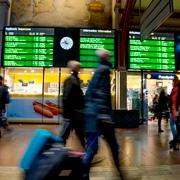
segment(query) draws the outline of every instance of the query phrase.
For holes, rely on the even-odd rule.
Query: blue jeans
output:
[[[98,148],[98,138],[101,133],[108,144],[111,150],[112,155],[113,157],[114,163],[118,171],[120,172],[119,163],[119,148],[115,135],[114,125],[113,125],[109,123],[102,122],[100,125],[100,129],[99,132],[92,132],[87,134],[87,139],[86,143],[85,154],[83,160],[83,177],[88,177],[89,177],[90,165],[91,162],[94,156],[97,152]],[[85,178],[87,179],[89,178]]]
[[[175,120],[173,120],[172,115],[172,113],[170,113],[170,126],[173,137],[173,139],[174,139],[177,133],[176,127]]]
[[[89,177],[90,165],[91,162],[94,156],[97,152],[98,148],[98,141],[99,133],[97,132],[93,133],[88,133],[86,143],[85,151],[85,155],[84,155],[82,163],[83,163],[83,177],[85,178]]]

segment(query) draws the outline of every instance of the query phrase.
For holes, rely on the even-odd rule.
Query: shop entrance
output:
[[[164,89],[167,97],[167,112],[165,112],[164,113],[165,118],[167,113],[168,113],[169,109],[168,98],[171,92],[172,88],[172,81],[174,78],[174,74],[168,74],[156,73],[152,73],[150,74],[144,74],[145,80],[144,88],[145,88],[146,95],[148,106],[148,111],[145,113],[148,113],[148,119],[151,120],[153,115],[153,112],[151,111],[153,106],[153,100],[156,95],[160,95],[159,94],[162,89]],[[168,116],[167,117],[168,119]]]
[[[170,73],[160,73],[146,72],[140,71],[142,72],[128,72],[127,79],[127,109],[130,110],[139,110],[140,119],[144,121],[151,120],[152,117],[152,113],[150,111],[150,109],[152,105],[152,101],[155,95],[159,93],[162,88],[164,88],[167,95],[170,95],[172,88],[172,81],[175,75],[176,74]]]

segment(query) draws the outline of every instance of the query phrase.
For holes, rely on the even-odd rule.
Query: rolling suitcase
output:
[[[54,180],[58,179],[63,180],[63,179],[74,180],[78,180],[81,178],[82,166],[82,155],[84,154],[77,154],[70,150],[66,148],[61,144],[57,143],[53,143],[39,155],[36,159],[32,164],[31,168],[27,171],[26,171],[24,180]]]
[[[20,168],[24,170],[24,171],[29,170],[33,162],[38,156],[46,147],[48,143],[57,142],[62,142],[62,139],[59,137],[54,135],[48,131],[44,129],[37,129],[35,132],[35,133],[25,151],[25,152],[20,161]]]
[[[81,174],[82,170],[82,158],[84,154],[85,153],[72,151],[71,149],[64,147],[62,139],[59,137],[54,135],[48,131],[43,129],[39,129],[35,131],[35,133],[26,149],[24,154],[20,162],[20,168],[24,170],[24,180],[44,180],[69,179],[76,180],[80,179]]]

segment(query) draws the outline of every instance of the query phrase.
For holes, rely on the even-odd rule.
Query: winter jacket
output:
[[[4,85],[0,85],[0,111],[5,109],[5,105],[9,103],[10,99],[9,92],[8,91],[8,87]]]
[[[176,118],[176,112],[178,108],[179,104],[178,100],[179,96],[179,87],[178,86],[174,86],[171,93],[170,98],[170,110],[172,113],[172,119],[175,120]]]
[[[93,77],[89,84],[88,88],[86,92],[85,101],[85,108],[84,112],[85,116],[85,132],[97,132],[99,129],[99,124],[102,120],[110,122],[112,122],[112,106],[111,101],[110,82],[110,69],[111,65],[109,62],[105,62],[103,61],[95,72]]]
[[[63,114],[64,118],[71,119],[71,120],[75,118],[77,116],[77,112],[82,112],[84,108],[84,102],[83,91],[81,89],[80,84],[80,80],[77,75],[77,74],[73,73],[75,74],[73,74],[65,80],[63,90]]]
[[[158,113],[163,113],[161,112],[167,111],[168,107],[167,106],[167,98],[164,91],[162,93],[161,91],[158,99],[158,106],[157,110],[158,108]]]

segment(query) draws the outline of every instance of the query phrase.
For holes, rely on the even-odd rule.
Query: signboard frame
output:
[[[116,59],[117,55],[117,33],[115,29],[110,29],[80,28],[74,28],[54,27],[31,27],[11,26],[5,26],[4,29],[3,34],[4,34],[2,46],[2,60],[1,65],[5,67],[66,67],[68,61],[72,59],[75,59],[80,61],[84,65],[81,67],[88,68],[96,68],[99,63],[95,56],[95,50],[99,47],[97,42],[96,35],[93,39],[93,33],[91,33],[97,31],[99,38],[100,41],[101,39],[101,44],[109,40],[103,40],[107,38],[102,36],[105,34],[112,33],[113,44],[112,47],[113,47],[112,52],[112,59],[111,59],[113,66],[113,68],[117,67],[117,63]],[[4,60],[6,55],[5,52],[5,40],[6,36],[5,34],[7,29],[5,28],[14,28],[31,29],[35,31],[39,28],[42,29],[48,30],[49,28],[53,32],[50,36],[54,38],[53,41],[54,42],[52,50],[53,52],[53,61],[51,66],[45,66],[47,65],[41,66],[34,66],[30,65],[30,66],[24,64],[18,65],[7,65]],[[80,54],[80,44],[81,46],[80,39],[82,38],[81,31],[85,30],[89,31],[90,34],[86,36],[89,39],[91,39],[90,44],[91,44],[93,48],[91,50],[93,54],[94,57],[93,62],[86,65],[82,60]],[[62,47],[64,37],[65,39],[69,38],[72,43],[75,47],[73,51],[72,50],[73,48],[69,47],[72,49],[66,49],[66,47]],[[106,48],[106,46],[104,45],[100,47],[102,47]],[[18,29],[17,31],[17,37],[18,35]],[[27,34],[27,36],[31,36],[29,35]]]
[[[173,44],[171,47],[170,47],[166,45],[160,45],[164,43],[167,44],[168,42],[171,43],[175,43],[174,40],[174,33],[163,33],[159,32],[157,33],[153,33],[155,34],[144,41],[142,43],[140,40],[140,32],[136,31],[129,31],[128,34],[127,53],[127,65],[128,69],[139,70],[144,70],[159,71],[163,70],[164,71],[174,71],[176,67],[175,61],[175,49]],[[154,66],[160,64],[158,65],[162,68],[153,68],[152,66],[148,68],[148,67],[135,67],[133,69],[132,64],[134,64],[135,64],[135,62],[133,63],[131,57],[135,56],[130,54],[134,51],[132,50],[131,50],[133,46],[137,46],[138,48],[137,53],[137,56],[136,55],[135,58],[137,57],[136,64],[137,65],[141,66],[139,65],[141,64],[145,66],[145,64],[154,65]],[[139,44],[147,44],[147,45],[142,45],[143,48],[147,48],[145,47],[147,46],[148,50],[144,51],[141,51],[140,45],[138,46],[138,42]],[[160,46],[155,45],[158,43],[154,43],[154,45],[149,45],[148,46],[148,41],[156,42],[155,41],[159,42]],[[134,39],[138,41],[136,44],[131,46],[130,44],[130,40],[134,40]],[[139,55],[138,53],[141,53],[146,52],[143,54],[142,55],[142,57],[139,57]],[[151,59],[153,59],[157,61],[158,62],[151,62]],[[146,53],[149,53],[152,56],[146,56]],[[134,37],[130,38],[130,33],[132,37],[134,32]],[[154,56],[152,55],[157,55],[157,57],[152,57]],[[149,58],[150,62],[146,62]],[[170,68],[169,64],[173,66]],[[165,61],[165,63],[164,64],[161,62]],[[166,51],[168,47],[168,51],[166,53]],[[142,61],[143,62],[140,62],[140,58]],[[138,63],[138,58],[139,60],[139,62]],[[147,51],[151,50],[150,51],[150,52]],[[172,63],[170,62],[173,61]],[[153,53],[154,50],[154,54]]]

